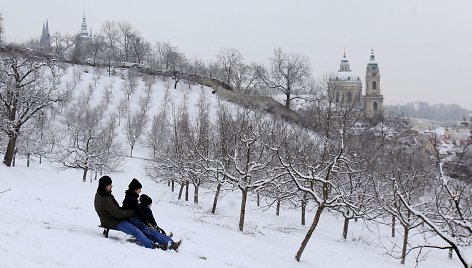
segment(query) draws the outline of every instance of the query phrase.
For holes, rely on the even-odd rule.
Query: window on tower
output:
[[[376,81],[372,81],[372,89],[377,89],[377,86],[376,83],[377,85]]]
[[[377,102],[374,102],[373,105],[373,110],[376,111],[378,110],[378,106]]]
[[[351,103],[352,101],[352,94],[353,93],[349,92],[347,94],[348,103]]]

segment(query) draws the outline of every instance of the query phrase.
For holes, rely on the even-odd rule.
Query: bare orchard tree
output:
[[[310,88],[311,76],[309,61],[307,57],[299,54],[287,54],[280,48],[274,50],[269,73],[260,73],[262,79],[267,87],[279,91],[285,95],[285,106],[290,109],[290,103],[293,99],[301,97],[298,95],[300,94],[308,92]]]
[[[82,94],[67,110],[62,126],[58,126],[57,146],[55,155],[53,161],[59,163],[62,168],[74,168],[83,170],[83,174],[82,178],[85,183],[88,171],[94,171],[99,173],[116,171],[122,162],[123,153],[120,144],[118,143],[116,129],[116,115],[106,110],[107,106],[102,103],[93,104],[93,91],[87,91]]]
[[[135,68],[129,68],[125,74],[124,83],[122,86],[122,89],[126,95],[129,102],[131,96],[133,95],[137,88],[139,83],[139,73],[137,69]]]
[[[236,117],[230,131],[232,134],[230,142],[231,151],[228,151],[226,156],[227,166],[219,159],[211,161],[209,165],[205,167],[208,171],[219,174],[218,178],[222,180],[221,183],[226,183],[238,188],[241,192],[241,200],[239,224],[239,229],[242,233],[244,229],[247,201],[249,193],[256,191],[258,188],[263,187],[272,181],[273,177],[268,178],[264,176],[266,169],[270,169],[275,155],[273,151],[267,146],[263,137],[269,130],[271,119],[253,111],[247,110],[238,110]]]
[[[139,109],[135,111],[128,110],[127,120],[125,126],[127,139],[129,143],[130,147],[130,155],[132,158],[133,149],[137,142],[141,140],[144,134],[148,120],[147,112],[149,108],[150,104],[151,90],[152,87],[145,87],[145,94],[139,98]]]
[[[199,199],[199,192],[200,186],[210,181],[210,172],[205,171],[204,165],[201,165],[201,161],[208,161],[209,158],[213,149],[213,142],[212,142],[214,135],[212,129],[213,129],[209,114],[210,113],[208,99],[205,91],[201,89],[198,105],[198,113],[194,120],[193,135],[194,137],[189,141],[193,141],[192,147],[193,149],[192,161],[189,165],[190,180],[194,188],[194,203],[198,203]]]
[[[0,124],[1,129],[8,137],[8,143],[3,161],[6,166],[11,166],[16,147],[17,138],[21,131],[21,127],[34,116],[45,108],[60,103],[67,102],[68,98],[68,94],[67,90],[59,86],[59,79],[62,71],[58,63],[54,60],[40,56],[34,55],[19,54],[15,52],[2,52],[0,55],[0,93],[1,111],[3,120]]]
[[[146,137],[144,143],[146,147],[151,149],[152,153],[151,156],[154,160],[156,158],[159,151],[161,151],[163,155],[167,147],[170,139],[171,131],[169,119],[170,119],[170,115],[168,111],[171,101],[170,90],[169,86],[165,88],[164,98],[163,98],[157,115],[153,117],[151,124],[151,128]]]
[[[232,86],[231,83],[237,68],[241,66],[243,61],[243,57],[241,53],[237,49],[233,48],[223,48],[218,51],[217,57],[218,63],[223,72],[222,80],[230,86]]]
[[[451,178],[443,173],[443,161],[440,156],[439,151],[441,144],[437,136],[433,136],[431,140],[437,150],[436,155],[436,160],[434,165],[438,172],[433,181],[433,187],[434,191],[429,199],[424,200],[426,206],[420,207],[415,206],[409,202],[408,197],[402,192],[399,184],[395,182],[395,189],[400,203],[411,213],[412,217],[417,217],[428,227],[430,231],[441,238],[449,246],[445,246],[438,244],[428,244],[420,247],[443,249],[448,249],[456,254],[464,268],[472,268],[472,261],[469,257],[472,244],[472,181],[469,179],[464,180]]]
[[[187,70],[188,66],[188,61],[183,53],[179,52],[175,50],[171,53],[170,58],[170,64],[169,66],[172,71],[172,78],[174,81],[174,89],[178,88],[177,87],[178,82],[180,81]]]
[[[49,155],[51,149],[54,145],[53,136],[51,132],[51,117],[47,110],[39,112],[32,120],[25,123],[25,129],[18,138],[17,154],[22,155],[26,157],[26,164],[29,168],[32,155],[33,156],[37,156],[40,164],[42,162],[42,158]]]
[[[431,189],[432,184],[431,181],[432,174],[427,170],[428,166],[428,160],[426,154],[420,149],[411,144],[394,144],[392,146],[388,146],[389,148],[378,162],[383,163],[377,167],[375,180],[373,184],[377,186],[378,203],[383,209],[387,213],[398,220],[403,230],[403,240],[400,247],[401,251],[400,256],[401,264],[405,263],[407,254],[410,252],[409,247],[412,247],[409,239],[415,229],[424,222],[416,216],[415,218],[412,214],[399,199],[399,193],[403,196],[405,201],[408,205],[419,209],[425,206],[424,197]],[[402,140],[409,135],[401,132]],[[397,143],[398,140],[393,142]]]

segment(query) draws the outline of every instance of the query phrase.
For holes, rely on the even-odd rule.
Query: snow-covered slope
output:
[[[216,215],[209,213],[214,196],[211,189],[200,189],[200,204],[176,199],[178,194],[162,183],[158,183],[147,177],[144,171],[145,159],[149,153],[139,143],[134,154],[137,158],[126,158],[121,172],[109,174],[113,180],[113,192],[116,199],[121,203],[130,180],[134,177],[140,180],[143,185],[143,192],[152,197],[154,213],[160,226],[167,231],[173,231],[175,238],[184,240],[179,252],[146,249],[136,244],[128,235],[112,230],[108,239],[104,238],[98,224],[99,220],[94,210],[93,200],[98,182],[90,177],[92,181],[82,182],[82,172],[77,170],[58,171],[48,163],[39,164],[33,157],[31,167],[27,168],[24,159],[18,157],[15,168],[0,167],[0,267],[168,267],[281,267],[355,267],[372,268],[415,267],[415,259],[413,255],[408,256],[406,266],[400,265],[399,261],[386,254],[393,246],[388,235],[390,231],[386,226],[366,225],[361,221],[352,223],[347,241],[341,239],[343,219],[329,213],[323,214],[320,223],[303,254],[301,262],[296,262],[294,256],[309,227],[300,225],[300,212],[295,209],[283,209],[280,216],[275,216],[275,208],[257,207],[252,195],[248,203],[244,233],[238,231],[240,192],[224,191]],[[70,69],[65,81],[76,83],[75,93],[87,90],[92,84],[99,100],[106,85],[113,85],[113,105],[117,106],[123,95],[121,88],[125,80],[119,76],[109,77],[103,72],[99,77],[97,71],[90,67],[75,66],[76,70]],[[188,85],[180,81],[178,89],[171,89],[172,102],[178,105],[187,97],[190,114],[196,113],[196,107],[201,91],[211,91],[211,89],[197,85]],[[430,252],[420,267],[442,268],[447,267],[457,267],[461,264],[456,259],[448,260],[446,252]],[[153,100],[149,114],[155,116],[161,106],[166,82],[158,79],[153,86]],[[137,108],[139,97],[143,95],[144,81],[140,80],[137,92],[131,97],[132,109]],[[216,112],[218,101],[217,93],[208,95],[213,117]],[[314,206],[310,203],[307,224],[311,224]],[[121,132],[120,139],[126,149],[126,140]],[[394,242],[401,243],[399,234]],[[73,82],[79,72],[81,77]]]

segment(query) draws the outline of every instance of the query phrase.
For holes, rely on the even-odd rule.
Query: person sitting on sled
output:
[[[152,200],[149,196],[145,194],[141,194],[139,198],[139,205],[143,213],[148,221],[150,226],[151,226],[164,235],[167,235],[165,231],[157,225],[156,221],[153,215],[153,213],[151,209],[152,204]],[[172,232],[170,232],[168,236],[171,237],[173,236]]]
[[[148,226],[149,222],[147,218],[141,210],[138,203],[138,198],[142,188],[141,183],[137,179],[133,178],[128,187],[128,190],[126,190],[122,208],[124,209],[133,210],[136,216],[131,217],[128,221],[135,226],[144,233],[147,237],[161,245],[163,250],[172,249],[177,251],[182,241],[175,242],[168,236],[162,234],[158,231],[152,227]]]

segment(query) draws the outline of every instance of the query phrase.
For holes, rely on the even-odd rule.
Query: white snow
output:
[[[142,160],[128,159],[123,173],[111,174],[114,187],[112,192],[120,204],[129,181],[136,176],[143,185],[143,192],[153,197],[153,209],[159,225],[168,231],[173,231],[176,239],[184,239],[181,250],[176,252],[147,249],[129,241],[130,237],[117,231],[111,231],[108,240],[102,236],[102,229],[98,228],[99,219],[94,210],[93,203],[97,182],[81,182],[81,172],[71,170],[58,172],[46,164],[35,163],[28,169],[20,158],[15,168],[0,167],[1,180],[0,191],[0,212],[2,216],[0,234],[0,267],[142,267],[152,265],[163,267],[369,267],[414,267],[414,256],[408,258],[406,266],[399,265],[399,261],[386,255],[375,233],[371,233],[361,222],[352,222],[348,240],[341,239],[342,219],[330,214],[323,215],[320,224],[311,239],[299,263],[293,259],[308,227],[299,225],[299,212],[295,210],[282,210],[280,217],[275,216],[274,209],[264,210],[255,206],[255,200],[250,200],[247,213],[244,233],[237,231],[240,195],[236,192],[225,192],[216,215],[209,213],[213,196],[211,191],[203,191],[199,205],[177,199],[178,192],[172,192],[166,184],[157,183],[144,176]],[[429,255],[427,260],[419,267],[458,267],[457,259],[448,260],[446,251]],[[309,225],[313,216],[313,211],[306,216]],[[385,229],[384,235],[390,233]]]
[[[121,173],[109,174],[113,180],[113,193],[118,202],[122,202],[127,185],[134,176],[143,184],[143,192],[153,199],[153,211],[159,225],[167,231],[173,231],[175,239],[183,239],[183,244],[179,252],[146,249],[134,243],[129,235],[115,231],[110,231],[110,237],[104,239],[93,204],[97,181],[82,182],[82,172],[77,170],[57,171],[48,163],[39,164],[37,159],[33,157],[31,167],[26,167],[24,159],[18,158],[13,169],[0,164],[0,268],[37,267],[180,267],[269,267],[276,268],[297,267],[301,268],[316,267],[351,267],[374,268],[415,267],[415,255],[408,255],[406,265],[401,265],[399,260],[388,255],[394,243],[401,244],[401,231],[394,240],[389,237],[390,227],[372,224],[368,226],[361,221],[351,223],[347,241],[341,239],[343,218],[331,213],[324,213],[299,262],[294,257],[312,221],[316,207],[311,202],[307,216],[307,226],[300,226],[300,210],[291,208],[283,208],[280,216],[275,216],[275,208],[257,207],[253,196],[249,197],[247,208],[244,232],[238,231],[239,212],[241,199],[239,191],[225,191],[221,197],[216,215],[210,213],[214,192],[210,189],[200,189],[200,204],[178,200],[178,187],[174,193],[165,183],[158,183],[145,176],[144,161],[137,158],[127,158]],[[171,89],[172,102],[180,104],[186,91],[190,113],[195,113],[200,91],[209,89],[197,85],[190,88],[181,81],[177,90]],[[426,260],[420,263],[420,267],[437,268],[460,267],[458,259],[449,260],[446,251],[432,251],[427,256]],[[118,104],[122,79],[117,78],[113,80],[104,73],[98,82],[96,91],[103,91],[104,86],[113,81],[114,105]],[[154,116],[161,105],[158,101],[164,94],[165,81],[157,80],[153,94],[155,99],[150,112]],[[89,69],[78,83],[78,91],[85,90],[93,81],[94,70]],[[209,93],[213,114],[217,107],[218,97]],[[134,155],[145,158],[147,153],[142,147],[135,150]],[[143,93],[136,93],[131,102],[137,104],[137,98]],[[126,143],[122,136],[124,149]],[[191,186],[190,199],[193,193]]]

